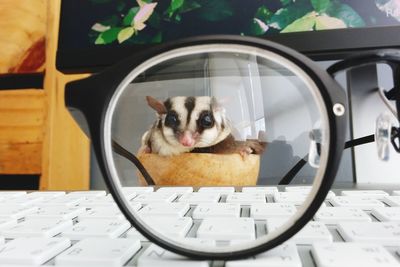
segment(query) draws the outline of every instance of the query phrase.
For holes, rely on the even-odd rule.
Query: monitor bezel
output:
[[[302,53],[314,60],[318,61],[323,60],[335,60],[342,59],[357,52],[378,50],[379,49],[387,49],[400,48],[400,26],[383,26],[381,27],[351,28],[304,32],[283,33],[275,35],[258,37],[285,45]],[[158,44],[134,45],[130,46],[114,47],[103,46],[72,50],[64,49],[60,45],[63,36],[59,33],[59,40],[56,58],[56,66],[58,70],[64,73],[90,73],[97,72],[114,64],[134,53],[138,53],[143,50]],[[67,26],[62,23],[62,16],[60,16],[60,32]]]

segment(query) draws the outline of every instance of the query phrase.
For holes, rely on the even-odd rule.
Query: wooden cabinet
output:
[[[30,90],[0,91],[0,173],[9,174],[40,174],[42,168],[41,164],[42,160],[42,148],[44,136],[44,129],[46,113],[46,94],[44,90],[38,90],[32,89]]]
[[[47,190],[82,190],[89,189],[90,151],[90,144],[88,139],[73,120],[65,107],[64,100],[64,86],[69,81],[85,77],[88,75],[65,75],[58,72],[55,67],[60,9],[60,0],[47,0],[46,5],[46,46],[45,50],[46,58],[44,67],[45,75],[43,90],[32,89],[22,90],[12,90],[0,91],[0,174],[40,174],[40,189]],[[15,2],[26,2],[26,0],[17,0]]]

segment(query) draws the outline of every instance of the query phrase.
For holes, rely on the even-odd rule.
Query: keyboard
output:
[[[129,266],[150,267],[159,266],[250,267],[254,266],[301,267],[316,266],[320,267],[367,266],[400,266],[400,190],[385,190],[332,189],[321,207],[310,222],[298,233],[287,242],[278,247],[249,259],[230,261],[196,261],[167,251],[151,243],[129,224],[117,207],[112,198],[106,191],[46,192],[0,191],[0,266]],[[240,223],[247,220],[254,221],[257,229],[273,230],[281,225],[286,218],[294,213],[311,188],[307,186],[297,186],[277,187],[208,187],[196,189],[189,187],[124,187],[124,193],[138,212],[161,220],[150,220],[152,227],[160,228],[173,236],[196,240],[233,240],[253,238],[254,232],[244,230],[239,227],[229,233],[224,232],[224,225]],[[256,230],[256,235],[263,234]]]

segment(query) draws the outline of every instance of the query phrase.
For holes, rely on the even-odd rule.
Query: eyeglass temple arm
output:
[[[355,67],[359,67],[365,65],[381,63],[386,63],[391,67],[393,76],[394,86],[391,90],[385,92],[385,96],[390,100],[392,100],[396,102],[397,118],[400,123],[400,57],[400,50],[380,50],[378,51],[370,52],[346,59],[336,63],[330,66],[327,71],[331,76],[335,76],[339,72],[348,70]]]
[[[287,185],[291,183],[291,182],[294,178],[300,171],[308,161],[308,154],[298,161],[296,165],[291,168],[281,180],[280,179],[279,185]],[[345,149],[352,147],[358,146],[363,144],[370,143],[375,141],[375,137],[373,133],[372,135],[370,135],[355,139],[348,141],[345,144]]]
[[[391,67],[392,69],[394,85],[392,89],[388,91],[384,92],[386,98],[390,100],[395,101],[395,105],[396,109],[397,117],[398,122],[400,123],[400,65],[398,64],[392,64]],[[392,127],[391,134],[391,142],[394,149],[397,153],[400,153],[400,127]]]
[[[343,60],[332,65],[326,70],[331,76],[335,76],[339,72],[348,70],[355,67],[377,63],[387,63],[392,68],[394,84],[394,88],[387,92],[384,93],[389,100],[395,100],[399,123],[400,121],[400,70],[400,51],[396,50],[382,50],[380,51],[370,52]],[[308,153],[306,156],[299,160],[297,164],[290,169],[284,177],[280,180],[279,185],[288,185],[307,162],[308,158]],[[375,140],[374,135],[371,135],[345,142],[345,149],[356,146],[372,142]],[[400,138],[400,130],[393,127],[395,130],[392,129],[392,143],[398,153],[400,149],[394,142],[394,138]]]
[[[385,93],[386,98],[395,102],[396,109],[397,113],[397,120],[400,124],[400,50],[379,50],[375,51],[366,53],[353,57],[343,60],[334,64],[327,69],[327,71],[331,76],[335,76],[339,72],[348,70],[355,67],[359,67],[365,65],[381,63],[385,63],[391,67],[394,84],[393,88]],[[400,153],[400,127],[392,127],[391,136],[391,141],[392,145],[396,152]]]
[[[154,181],[151,176],[147,171],[138,158],[133,154],[120,145],[117,141],[113,140],[112,141],[112,147],[114,152],[130,161],[132,163],[136,166],[148,185],[155,185]]]
[[[366,65],[381,63],[387,63],[393,68],[394,65],[400,65],[400,50],[393,50],[389,49],[387,50],[381,50],[364,53],[356,56],[350,57],[339,62],[335,63],[328,68],[327,71],[331,76],[335,76],[338,72],[346,71],[352,68],[358,67]]]
[[[395,101],[395,103],[397,114],[397,118],[400,123],[400,120],[400,73],[400,65],[398,64],[392,64],[391,66],[393,74],[394,87],[390,90],[386,92],[385,91],[385,96],[390,100]]]

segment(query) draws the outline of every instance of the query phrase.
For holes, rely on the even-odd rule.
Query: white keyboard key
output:
[[[382,222],[389,221],[395,221],[400,222],[400,207],[382,207],[380,208],[376,208],[372,210],[371,214],[375,217],[380,221]]]
[[[22,196],[27,194],[27,192],[25,191],[0,191],[0,198],[13,198]]]
[[[207,193],[218,193],[222,195],[225,195],[236,192],[234,187],[224,187],[220,186],[222,187],[203,187],[199,188],[198,192]]]
[[[62,253],[55,258],[55,266],[113,266],[117,267],[122,266],[135,254],[136,254],[141,247],[139,240],[125,239],[120,238],[116,239],[100,238],[89,238],[80,241],[67,250]]]
[[[70,240],[66,238],[36,238],[18,238],[9,242],[3,246],[0,247],[0,264],[17,264],[34,266],[43,264],[64,250],[68,248],[71,244]]]
[[[147,223],[147,224],[150,229],[171,237],[184,237],[188,232],[192,226],[193,222],[192,218],[188,217],[165,217],[161,218],[152,216],[145,216],[141,218]]]
[[[75,195],[82,196],[90,198],[88,197],[98,197],[105,196],[107,195],[106,191],[102,190],[92,190],[88,191],[77,191],[71,192],[67,195],[72,195],[77,196]]]
[[[32,194],[28,194],[14,198],[8,198],[4,199],[1,203],[1,205],[7,206],[10,205],[31,206],[37,203],[39,203],[43,201],[44,199],[44,197],[31,195]]]
[[[104,206],[112,207],[116,207],[115,201],[114,200],[111,195],[106,195],[108,196],[92,197],[88,198],[82,201],[80,201],[79,206],[84,207],[91,207],[89,208],[96,207],[106,207]]]
[[[138,267],[209,267],[209,262],[205,261],[192,260],[177,254],[170,252],[159,247],[154,244],[152,244],[139,256],[137,264]]]
[[[51,218],[45,218],[43,219],[31,219],[21,222],[16,225],[6,228],[5,228],[0,231],[0,235],[7,238],[30,237],[52,237],[57,235],[67,228],[72,226],[72,220],[62,220]]]
[[[192,193],[193,191],[193,187],[161,187],[155,192],[162,192],[175,193],[179,195],[181,195],[187,193]]]
[[[193,246],[193,245],[197,247],[200,246],[208,247],[212,246],[216,246],[216,241],[211,239],[204,239],[192,237],[183,237],[185,238],[180,238],[174,239],[181,244],[183,243],[186,244]]]
[[[57,197],[64,196],[66,193],[63,191],[39,191],[35,192],[29,193],[29,196],[43,197],[43,201],[48,201]]]
[[[381,244],[387,246],[400,246],[400,222],[345,222],[338,224],[338,230],[342,237],[348,242],[368,242]]]
[[[116,238],[122,235],[126,231],[130,228],[129,222],[125,220],[111,219],[98,219],[96,220],[83,220],[68,229],[67,229],[62,232],[62,236],[68,237],[72,240],[81,240],[85,238],[94,237],[98,238],[105,237],[112,238]]]
[[[365,210],[371,210],[372,208],[379,207],[384,207],[385,205],[380,201],[372,197],[364,196],[336,196],[329,200],[330,202],[333,206],[344,207],[350,207],[359,208]]]
[[[4,205],[0,205],[0,217],[8,217],[16,219],[20,219],[29,214],[36,212],[38,209],[38,207],[25,207],[18,205],[10,205],[8,206]]]
[[[305,225],[291,240],[297,244],[312,244],[316,242],[333,242],[333,237],[328,229],[325,224],[324,224],[320,222],[311,221]]]
[[[13,218],[6,218],[0,217],[0,230],[2,229],[11,227],[16,225],[17,223],[17,219]]]
[[[142,205],[140,203],[136,202],[129,202],[130,207],[135,211],[138,211],[141,207],[142,209]],[[120,208],[116,207],[114,207],[118,209]]]
[[[328,200],[329,200],[336,196],[336,195],[333,191],[329,190],[331,191],[328,191],[328,193],[325,199]]]
[[[190,205],[186,203],[151,203],[141,209],[138,213],[139,215],[160,216],[169,216],[182,217],[189,211],[190,207]]]
[[[398,267],[399,264],[395,258],[383,247],[377,244],[361,243],[347,243],[335,242],[328,244],[313,244],[312,249],[312,255],[318,267],[337,267],[352,266],[375,267]]]
[[[132,228],[129,229],[126,233],[126,238],[139,239],[137,240],[144,241],[150,241],[147,238],[142,235],[139,231],[132,227]]]
[[[131,200],[135,198],[138,194],[139,193],[128,191],[122,191],[122,193],[125,199],[127,200]],[[141,192],[140,194],[142,194]]]
[[[199,203],[201,204],[197,205],[193,212],[192,217],[194,219],[202,219],[212,217],[226,217],[239,218],[241,209],[239,204],[231,203]]]
[[[400,190],[394,190],[392,193],[393,196],[400,196]]]
[[[269,187],[256,186],[254,187],[243,187],[242,190],[243,193],[263,193],[268,196],[273,196],[275,192],[278,192],[278,188],[273,186]]]
[[[296,191],[292,191],[294,192],[278,192],[274,194],[274,201],[277,203],[288,203],[296,205],[302,205],[309,194],[308,192]]]
[[[83,213],[85,213],[86,209],[81,207],[76,207],[54,206],[43,206],[33,213],[32,213],[25,215],[26,220],[27,219],[46,218],[53,218],[63,220],[67,220],[72,219]]]
[[[192,193],[188,193],[181,196],[178,200],[178,202],[187,203],[192,205],[196,204],[205,203],[217,203],[222,195],[218,192],[214,193],[208,192],[194,192]]]
[[[130,193],[142,194],[154,192],[154,188],[149,186],[146,186],[142,187],[124,187],[121,189],[124,194],[132,194]]]
[[[381,200],[384,202],[388,205],[392,207],[400,207],[400,196],[389,196],[385,197]]]
[[[291,187],[285,187],[285,192],[294,193],[304,193],[309,194],[311,192],[312,186],[295,186]],[[327,195],[326,198],[328,200],[335,196],[336,195],[333,191],[329,190]]]
[[[285,188],[285,192],[294,192],[298,191],[296,192],[302,191],[307,192],[307,193],[311,191],[312,187],[311,185],[309,186],[286,186]]]
[[[267,218],[266,220],[266,224],[267,232],[269,233],[274,231],[290,220],[289,218],[279,217],[274,217],[270,218]]]
[[[33,191],[35,192],[30,192],[29,195],[34,196],[44,196],[44,197],[48,196],[52,196],[57,197],[66,195],[66,192],[64,191]]]
[[[255,240],[255,224],[253,218],[205,218],[201,223],[197,231],[197,237],[199,238],[219,240],[243,240],[241,239],[250,240]]]
[[[390,195],[386,192],[382,190],[345,190],[341,192],[342,197],[343,196],[367,196],[371,198],[380,199],[381,199],[386,196],[388,196]]]
[[[226,262],[225,267],[263,267],[267,266],[286,267],[301,267],[302,265],[296,246],[292,243],[286,243],[271,250],[257,255],[252,259],[241,260],[231,261]]]
[[[171,202],[176,199],[177,195],[176,193],[170,192],[149,192],[151,193],[140,194],[131,201],[134,202],[138,202],[144,204],[154,203],[161,202],[167,203]]]
[[[303,228],[290,239],[290,242],[293,242],[297,244],[311,244],[317,242],[333,242],[333,237],[327,227],[323,223],[314,221],[310,221],[310,222],[306,224]],[[267,219],[267,229],[269,233],[274,231],[288,221],[287,219],[277,218]]]
[[[97,207],[94,207],[79,215],[79,220],[92,219],[121,219],[125,220],[125,217],[117,207],[101,206]]]
[[[85,201],[86,199],[83,195],[79,194],[71,195],[73,194],[66,194],[68,195],[57,197],[55,198],[50,201],[38,203],[40,204],[37,205],[42,206],[66,206],[70,207],[78,205],[81,202]]]
[[[266,203],[266,195],[263,193],[247,193],[235,192],[237,193],[232,193],[227,195],[226,202],[229,203],[237,203],[243,205],[250,205],[254,203]]]
[[[336,224],[340,222],[349,221],[372,221],[371,217],[362,210],[358,208],[340,207],[324,207],[320,209],[319,209],[315,215],[314,214],[314,219],[317,221],[321,221],[328,224]]]
[[[258,203],[256,204],[252,204],[250,210],[250,217],[254,218],[256,220],[264,220],[273,217],[282,217],[286,218],[295,214],[297,210],[295,206],[293,204],[279,203]]]

